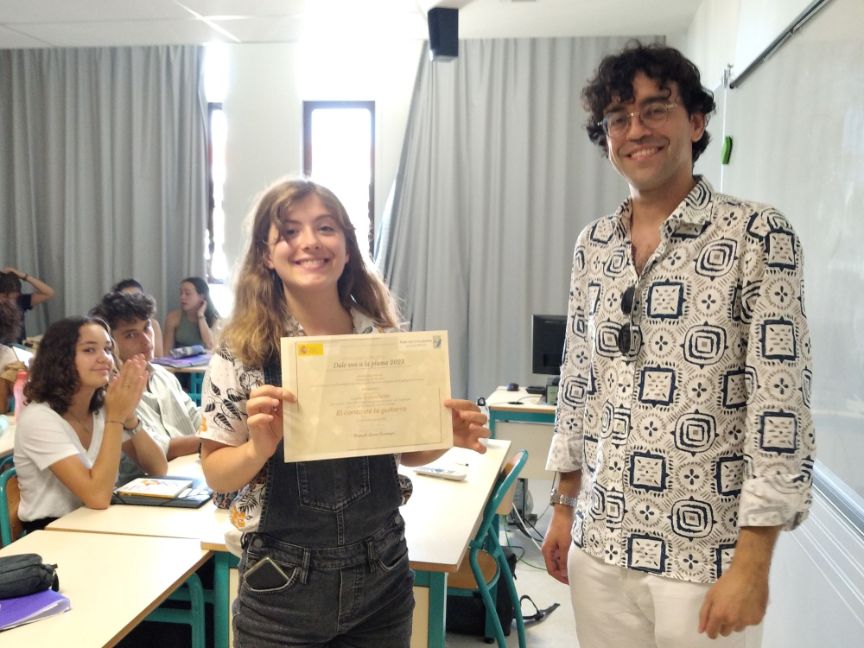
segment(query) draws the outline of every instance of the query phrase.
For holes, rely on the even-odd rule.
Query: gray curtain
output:
[[[11,265],[42,279],[57,290],[57,297],[32,311],[27,320],[28,333],[40,333],[48,321],[86,312],[115,281],[133,275],[164,305],[166,294],[175,295],[181,277],[203,273],[207,207],[206,110],[202,77],[203,48],[195,46],[14,50],[0,51],[0,228],[0,266]]]
[[[605,38],[461,40],[459,58],[447,64],[421,59],[391,210],[385,214],[375,252],[376,262],[394,293],[402,300],[403,314],[414,330],[448,329],[449,333],[453,395],[474,398],[489,394],[498,385],[511,382],[544,384],[545,377],[531,375],[531,314],[565,314],[573,247],[579,231],[589,222],[613,210],[627,196],[627,188],[585,133],[580,90],[603,56],[624,46],[628,38]]]

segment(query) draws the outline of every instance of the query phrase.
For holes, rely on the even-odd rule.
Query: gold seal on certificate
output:
[[[282,386],[296,395],[298,402],[284,405],[284,454],[286,462],[305,461],[448,448],[453,445],[451,412],[441,402],[450,397],[450,380],[447,331],[395,333],[281,338]]]

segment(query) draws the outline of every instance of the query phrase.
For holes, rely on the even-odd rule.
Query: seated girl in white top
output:
[[[168,469],[164,452],[143,428],[134,413],[147,380],[146,362],[141,354],[128,359],[115,377],[112,343],[107,325],[98,318],[71,317],[54,323],[46,331],[32,365],[25,395],[29,403],[20,414],[16,430],[14,457],[21,494],[19,516],[28,531],[43,527],[51,521],[83,505],[98,509],[107,508],[117,476],[122,448],[147,474],[164,475]]]

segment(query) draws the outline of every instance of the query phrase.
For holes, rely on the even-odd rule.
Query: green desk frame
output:
[[[218,648],[229,648],[229,633],[231,621],[230,603],[229,599],[230,593],[230,569],[237,566],[239,562],[237,557],[226,551],[214,551],[214,572],[213,601],[214,645]]]
[[[497,423],[502,422],[518,422],[548,424],[554,424],[555,418],[555,411],[545,412],[529,411],[530,405],[526,405],[526,411],[513,411],[512,409],[500,410],[493,405],[489,407],[489,427],[492,438],[496,438],[496,433],[495,428]]]

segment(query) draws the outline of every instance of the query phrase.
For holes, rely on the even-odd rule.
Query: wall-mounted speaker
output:
[[[431,8],[428,13],[429,44],[430,58],[434,61],[444,61],[458,58],[458,9],[452,8]]]

